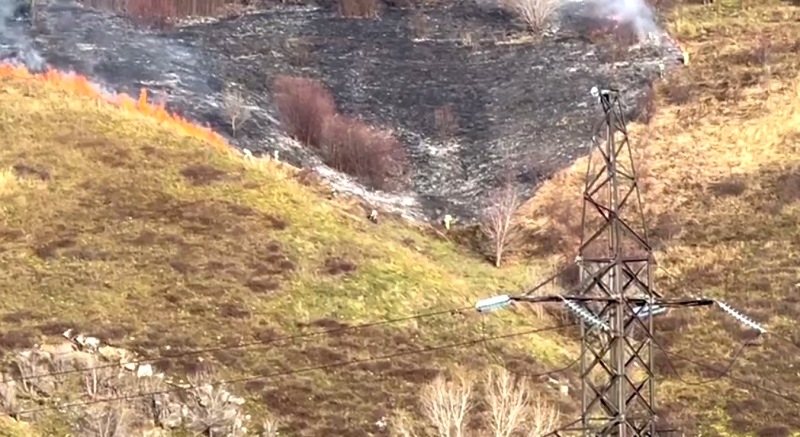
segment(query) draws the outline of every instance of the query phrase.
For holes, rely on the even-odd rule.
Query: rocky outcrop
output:
[[[0,374],[0,405],[5,412],[16,417],[32,405],[51,405],[56,408],[67,397],[74,400],[77,393],[64,393],[77,387],[84,387],[82,398],[88,401],[74,424],[77,434],[89,432],[93,429],[118,429],[109,435],[122,436],[134,431],[152,436],[162,435],[161,430],[188,429],[203,435],[226,436],[236,437],[246,435],[250,418],[242,409],[246,400],[232,394],[223,383],[216,383],[207,377],[193,376],[186,381],[155,372],[151,364],[127,350],[106,344],[98,338],[68,331],[63,334],[67,341],[38,345],[31,349],[16,351],[12,366]]]

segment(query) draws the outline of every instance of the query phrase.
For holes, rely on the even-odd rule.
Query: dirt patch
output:
[[[800,201],[800,169],[795,169],[780,176],[776,182],[776,194],[779,201],[786,205]]]
[[[128,150],[120,148],[115,148],[114,150],[98,155],[96,159],[103,164],[112,168],[123,168],[134,169],[141,164],[134,159],[131,158],[131,154]]]
[[[353,262],[340,258],[336,257],[332,257],[325,260],[324,265],[324,270],[327,274],[332,275],[336,275],[352,273],[356,270],[356,266]]]
[[[61,335],[70,328],[76,331],[79,331],[81,327],[79,324],[73,322],[59,321],[50,321],[37,326],[38,330],[43,334],[48,336],[52,336]]]
[[[733,177],[715,182],[709,185],[709,189],[711,193],[718,197],[738,196],[744,193],[747,188],[747,184],[743,177]]]
[[[13,242],[21,240],[25,237],[25,232],[21,230],[17,229],[10,229],[0,229],[0,241],[9,242]]]
[[[244,303],[233,301],[235,302],[228,302],[220,304],[219,307],[218,313],[220,317],[238,319],[242,319],[250,317],[250,311]]]
[[[34,333],[26,330],[12,330],[4,333],[0,333],[0,350],[7,351],[29,348],[33,347],[36,337]]]
[[[270,277],[256,277],[251,279],[244,285],[248,288],[255,293],[262,294],[268,294],[277,290],[280,288],[280,283],[277,279]]]
[[[28,321],[36,320],[35,314],[30,311],[22,310],[24,311],[18,311],[11,313],[6,314],[2,316],[2,321],[7,323],[16,324],[22,323]]]
[[[71,238],[60,238],[33,248],[34,255],[43,260],[49,260],[58,257],[60,250],[73,247],[77,242]]]
[[[215,167],[205,164],[192,164],[182,169],[180,173],[194,186],[203,186],[226,180],[226,172]]]
[[[51,176],[49,172],[39,167],[20,163],[21,164],[15,164],[12,168],[14,172],[19,178],[24,179],[32,179],[42,181],[47,181],[51,179]]]

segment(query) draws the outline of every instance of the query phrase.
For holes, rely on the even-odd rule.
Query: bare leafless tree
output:
[[[500,267],[504,254],[519,241],[522,231],[516,219],[516,213],[521,205],[520,197],[513,183],[509,182],[490,195],[488,207],[484,211],[480,226],[483,233],[489,240],[496,267]]]
[[[524,378],[517,378],[504,368],[488,370],[486,378],[486,401],[489,406],[491,430],[494,437],[511,437],[524,426],[529,407],[530,393]]]
[[[231,126],[233,136],[236,137],[237,129],[244,123],[250,119],[251,115],[251,111],[247,104],[246,100],[240,90],[231,88],[226,91],[223,96],[223,107],[228,118]]]
[[[421,390],[421,402],[424,413],[436,429],[438,437],[461,437],[465,436],[466,416],[473,406],[472,399],[472,384],[464,376],[457,376],[451,380],[446,380],[443,376],[439,376]]]
[[[557,408],[545,400],[540,396],[536,395],[531,401],[528,407],[526,431],[526,437],[543,437],[550,434],[558,428],[560,417],[560,413]]]
[[[560,0],[500,0],[503,7],[516,15],[524,21],[529,30],[536,33],[540,33],[545,30],[548,21],[553,14],[557,11]]]

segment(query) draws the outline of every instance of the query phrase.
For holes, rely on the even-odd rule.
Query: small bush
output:
[[[317,150],[326,164],[339,171],[354,176],[371,187],[381,189],[388,188],[390,183],[405,171],[405,158],[403,146],[390,132],[372,127],[357,118],[338,115],[332,95],[321,83],[310,79],[287,77],[283,76],[275,80],[275,98],[280,119],[286,132],[292,137]]]
[[[322,154],[327,164],[339,171],[355,176],[363,182],[375,188],[382,189],[388,188],[389,183],[393,178],[401,173],[404,159],[402,146],[389,132],[376,129],[355,118],[338,116],[329,119],[325,126]]]
[[[319,82],[311,79],[280,76],[274,82],[275,102],[280,116],[280,120],[288,135],[301,142],[314,147],[320,147],[325,121],[336,115],[336,107],[332,94]]]
[[[447,105],[437,108],[434,112],[434,123],[438,136],[443,139],[452,137],[458,129],[458,123],[451,106]]]
[[[379,0],[338,0],[338,11],[340,16],[350,18],[374,18],[379,15],[380,5]]]
[[[650,124],[656,113],[656,104],[655,93],[652,81],[649,81],[637,102],[634,113],[633,120],[645,124]]]
[[[777,181],[776,188],[778,200],[784,204],[791,204],[800,200],[800,170],[796,169],[779,177]]]
[[[556,0],[501,0],[501,6],[505,9],[513,13],[523,20],[527,28],[531,31],[537,33],[544,31],[550,18],[557,10],[560,2]]]
[[[739,178],[732,177],[728,179],[712,183],[709,187],[712,193],[717,197],[738,196],[742,194],[746,190],[747,186],[745,181]]]

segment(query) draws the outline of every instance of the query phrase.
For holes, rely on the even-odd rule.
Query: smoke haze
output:
[[[40,71],[44,69],[46,64],[43,58],[33,46],[33,42],[29,35],[25,33],[25,28],[28,24],[20,20],[15,16],[19,4],[17,0],[0,0],[0,60],[5,61],[19,62],[25,65],[29,70],[36,71]]]
[[[640,40],[645,40],[651,34],[658,32],[659,28],[656,22],[654,12],[648,3],[644,0],[595,0],[594,4],[597,8],[596,12],[605,18],[612,16],[616,17],[620,22],[632,24]]]

